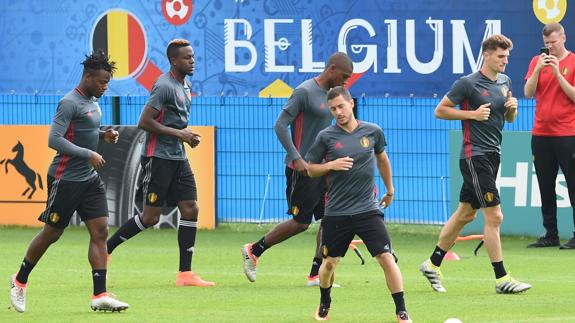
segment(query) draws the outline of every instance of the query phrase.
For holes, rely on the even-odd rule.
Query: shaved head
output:
[[[337,52],[333,54],[332,54],[328,60],[326,67],[326,69],[333,65],[341,69],[349,69],[353,70],[353,64],[351,60],[347,54],[343,52]]]

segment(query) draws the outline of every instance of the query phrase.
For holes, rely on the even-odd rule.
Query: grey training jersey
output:
[[[280,116],[276,122],[275,130],[281,143],[287,152],[285,162],[289,167],[294,160],[305,156],[320,131],[331,125],[332,118],[327,102],[327,91],[320,87],[315,78],[304,81],[296,88],[286,103]],[[291,139],[287,129],[282,129],[281,125],[285,125],[289,124],[291,129]]]
[[[160,76],[155,83],[152,89],[147,105],[159,111],[156,121],[167,127],[178,129],[183,129],[187,127],[191,104],[191,83],[185,78],[183,84],[179,82],[169,72]],[[156,157],[171,160],[183,160],[187,159],[183,143],[178,138],[171,136],[163,136],[148,132],[146,138],[142,151],[142,155],[146,157]]]
[[[476,110],[480,105],[491,102],[489,119],[485,121],[467,120],[462,120],[463,136],[463,142],[460,155],[460,159],[491,153],[500,153],[500,147],[502,139],[502,131],[504,124],[505,104],[508,91],[512,90],[510,78],[503,74],[498,74],[496,82],[491,80],[479,72],[476,72],[461,78],[454,83],[452,87],[446,95],[452,102],[460,106],[462,110]]]
[[[78,89],[74,89],[65,95],[59,102],[51,127],[49,137],[49,146],[57,151],[57,153],[48,169],[48,174],[57,179],[61,179],[71,181],[84,181],[98,175],[89,162],[92,152],[97,150],[99,138],[99,129],[102,113],[97,101],[93,97],[88,98]]]
[[[353,215],[378,210],[378,202],[374,192],[375,184],[374,178],[375,164],[375,155],[385,151],[386,141],[382,130],[378,125],[366,122],[360,122],[358,126],[353,132],[349,133],[336,125],[331,126],[320,132],[306,156],[306,160],[312,163],[321,163],[323,159],[329,161],[348,156],[354,159],[352,168],[347,171],[331,171],[324,176],[328,187],[328,195],[325,216],[336,216]]]

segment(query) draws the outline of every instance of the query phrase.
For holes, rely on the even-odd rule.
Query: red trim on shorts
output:
[[[63,154],[61,159],[56,170],[55,177],[56,179],[60,179],[63,175],[70,158],[70,156],[65,154]],[[65,139],[72,143],[73,143],[74,135],[75,124],[72,120],[69,125],[67,130],[64,136]],[[77,88],[75,89],[79,91],[78,92],[82,94],[82,92]]]
[[[146,157],[152,157],[154,156],[154,152],[157,144],[157,135],[154,133],[150,132],[149,134],[146,152]],[[164,111],[165,111],[163,107],[162,107],[159,114],[158,115],[155,119],[157,122],[161,123],[163,122],[163,118],[165,114]]]

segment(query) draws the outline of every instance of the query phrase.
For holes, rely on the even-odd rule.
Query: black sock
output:
[[[188,220],[180,219],[179,223],[178,232],[179,258],[179,271],[182,272],[187,271],[191,271],[192,258],[194,250],[197,228],[197,221],[192,221]]]
[[[95,296],[100,294],[106,292],[106,276],[107,270],[105,269],[100,269],[96,270],[92,270],[93,286],[93,295]]]
[[[29,262],[25,257],[18,272],[16,278],[17,281],[23,284],[26,284],[28,280],[28,277],[30,273],[33,269],[36,264],[33,264]]]
[[[252,254],[257,257],[260,257],[263,252],[268,248],[265,244],[264,239],[266,237],[262,237],[260,240],[253,244],[252,245]]]
[[[403,290],[402,292],[394,293],[391,295],[394,301],[396,308],[396,314],[402,311],[406,311],[405,303],[404,299],[404,295]]]
[[[443,259],[445,256],[447,252],[443,250],[438,246],[437,245],[433,253],[430,258],[432,264],[438,267],[440,267]]]
[[[501,262],[494,262],[492,263],[493,271],[494,269],[496,279],[498,279],[507,275],[507,273],[504,267],[503,262],[504,261],[499,261]]]
[[[108,254],[111,254],[115,248],[127,240],[131,238],[142,231],[146,229],[146,228],[142,222],[140,216],[136,215],[130,219],[125,223],[115,232],[113,236],[108,239],[107,244],[107,250]]]
[[[322,258],[315,258],[314,256],[310,272],[309,277],[313,277],[318,275],[320,266],[321,266],[322,262]]]
[[[325,305],[327,305],[329,306],[331,302],[331,297],[330,295],[332,286],[331,288],[331,286],[327,288],[322,288],[320,285],[320,291],[321,295],[320,302]]]

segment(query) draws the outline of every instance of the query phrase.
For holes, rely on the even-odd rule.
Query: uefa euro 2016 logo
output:
[[[554,0],[550,1],[544,0],[533,0],[533,10],[535,15],[539,21],[545,24],[552,22],[560,22],[565,15],[567,8],[567,0]]]

